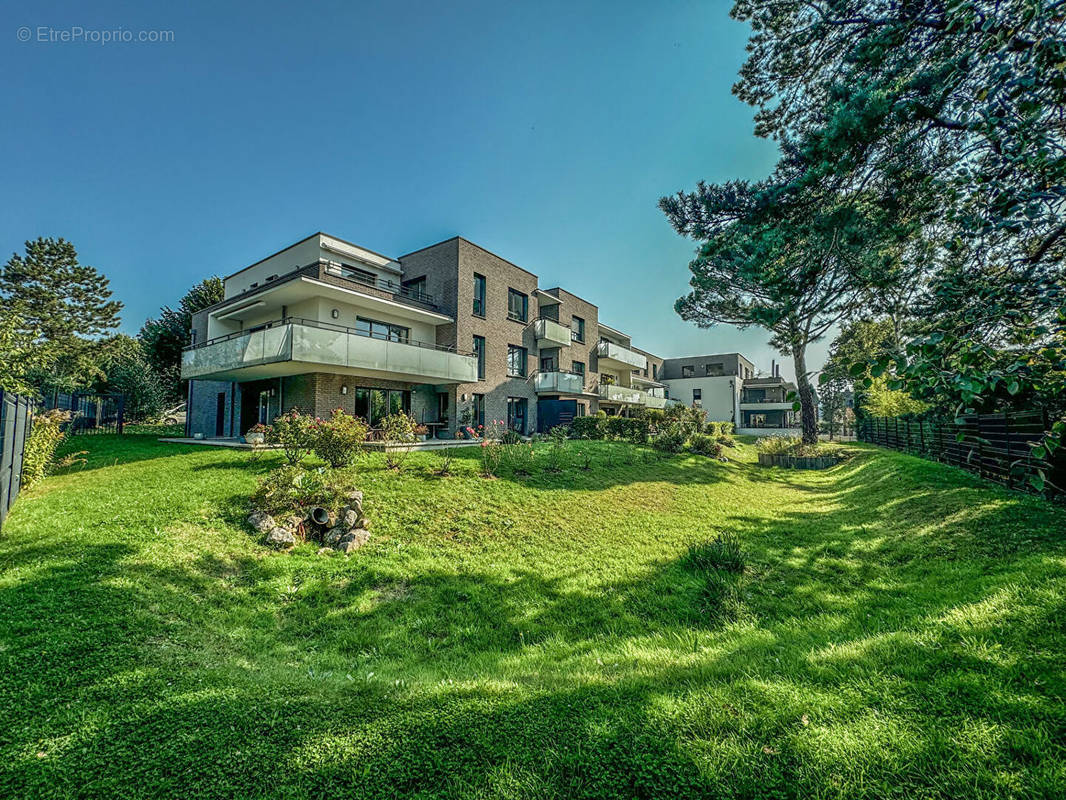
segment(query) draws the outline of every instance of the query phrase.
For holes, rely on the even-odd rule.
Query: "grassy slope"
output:
[[[437,454],[413,454],[401,476],[384,470],[374,455],[360,473],[375,538],[352,558],[318,556],[312,544],[280,555],[261,549],[241,525],[247,494],[278,456],[157,444],[149,436],[79,441],[92,448],[87,465],[21,497],[0,538],[0,797],[317,797],[321,796],[584,797],[736,796],[741,797],[1051,797],[1065,794],[1066,541],[1063,509],[985,487],[970,475],[902,455],[864,449],[854,460],[823,474],[759,469],[748,446],[729,465],[693,456],[648,462],[627,445],[582,444],[594,454],[594,469],[487,481],[476,477],[475,451],[463,450],[454,478],[431,477]],[[750,559],[737,599],[722,608],[707,598],[705,580],[685,559],[687,547],[722,530],[739,534]]]

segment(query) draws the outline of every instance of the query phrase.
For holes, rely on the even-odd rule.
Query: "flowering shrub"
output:
[[[316,420],[313,429],[314,436],[313,447],[315,454],[335,468],[343,467],[352,464],[361,451],[368,433],[368,427],[364,420],[348,414],[338,407],[329,420]]]
[[[496,440],[485,439],[480,443],[479,454],[482,470],[482,474],[486,477],[495,477],[499,469],[502,457],[502,445]]]
[[[289,411],[277,417],[270,429],[268,442],[281,446],[285,457],[289,464],[294,466],[300,463],[311,450],[315,442],[314,421],[310,416],[302,414],[298,409],[294,408]]]
[[[520,443],[516,445],[507,447],[504,450],[505,457],[507,464],[515,475],[529,475],[533,473],[535,466],[535,456],[532,443]]]
[[[262,434],[268,437],[271,432],[271,427],[260,423],[255,424],[246,432],[252,434]]]

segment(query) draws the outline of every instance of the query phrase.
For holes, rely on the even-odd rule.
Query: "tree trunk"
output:
[[[817,411],[814,396],[814,391],[809,381],[805,361],[805,347],[793,347],[793,354],[794,368],[796,376],[797,390],[801,407],[802,441],[807,444],[815,444],[818,440],[818,434]]]

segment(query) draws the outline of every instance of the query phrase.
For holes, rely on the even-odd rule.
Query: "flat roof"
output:
[[[391,261],[396,261],[396,259],[377,252],[363,246],[334,235],[321,231],[317,231],[297,241],[296,241],[261,259],[226,276],[222,280],[228,280],[247,270],[252,268],[280,254],[317,236],[324,236],[350,246],[367,252],[378,257]]]

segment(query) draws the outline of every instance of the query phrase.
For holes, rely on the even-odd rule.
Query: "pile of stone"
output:
[[[248,514],[248,522],[255,530],[264,535],[264,543],[277,549],[289,549],[299,541],[310,539],[322,542],[320,553],[335,551],[349,554],[365,544],[370,539],[369,522],[363,513],[363,492],[356,490],[346,495],[346,504],[339,514],[329,512],[325,522],[317,522],[312,509],[303,514],[293,514],[280,522],[264,511],[257,509]]]

